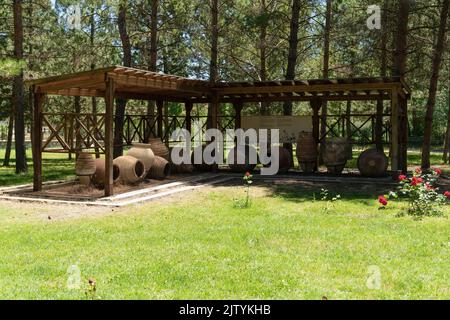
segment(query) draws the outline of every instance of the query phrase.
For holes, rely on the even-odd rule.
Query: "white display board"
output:
[[[243,116],[241,121],[241,125],[242,129],[246,130],[252,128],[257,130],[260,129],[280,129],[280,142],[285,143],[295,143],[301,132],[312,132],[312,116]]]

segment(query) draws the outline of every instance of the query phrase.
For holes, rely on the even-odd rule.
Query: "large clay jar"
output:
[[[291,168],[292,164],[292,160],[290,152],[285,148],[280,146],[278,147],[279,159],[279,172],[281,173],[285,173]]]
[[[171,172],[176,173],[190,173],[194,171],[194,165],[190,163],[185,163],[177,164],[173,163],[172,155],[173,149],[174,148],[169,148],[170,156],[171,168]],[[177,155],[178,155],[183,158],[185,149],[182,149],[178,151]],[[189,159],[191,159],[190,152],[189,150]]]
[[[139,143],[133,143],[132,147],[127,153],[128,156],[132,156],[138,159],[144,164],[146,174],[149,171],[153,164],[155,155],[151,148],[151,144]]]
[[[90,176],[94,174],[96,170],[95,160],[93,158],[91,154],[83,152],[80,152],[77,159],[75,168],[75,172],[77,176]]]
[[[300,168],[303,172],[310,173],[316,171],[317,167],[317,160],[318,154],[317,145],[312,133],[303,132],[299,136],[297,142],[296,153]]]
[[[150,170],[147,176],[147,178],[159,179],[163,179],[167,177],[170,173],[171,169],[171,164],[165,159],[161,157],[155,155],[155,159],[153,165]]]
[[[272,148],[276,148],[278,149],[279,163],[279,167],[278,172],[281,173],[286,173],[292,166],[292,164],[291,155],[287,149],[281,146],[276,146]],[[273,156],[270,149],[269,150],[269,156]],[[268,167],[270,167],[270,163],[266,165],[263,166]]]
[[[385,176],[387,172],[388,163],[388,159],[386,155],[385,155],[383,151],[379,151],[375,149],[368,149],[361,153],[358,159],[357,164],[359,170],[362,176],[373,177],[378,177]]]
[[[100,185],[104,185],[105,179],[105,160],[100,158],[96,159],[95,160],[96,169],[95,173],[92,178],[94,183]],[[120,175],[120,170],[118,166],[116,166],[118,165],[113,163],[113,182],[116,183],[119,181]]]
[[[253,170],[256,166],[258,162],[258,155],[256,149],[246,144],[244,148],[244,153],[242,156],[244,160],[244,163],[238,163],[239,158],[239,154],[242,148],[235,147],[231,149],[228,155],[227,162],[232,172],[236,172],[243,173]],[[256,159],[256,162],[252,161]]]
[[[169,161],[170,159],[169,153],[169,149],[167,147],[160,138],[149,138],[148,142],[155,156],[158,156],[163,158]]]
[[[95,172],[95,162],[91,154],[83,152],[79,152],[75,167],[75,172],[76,174],[79,178],[79,182],[84,185],[89,186],[91,182],[91,178],[92,176]]]
[[[118,166],[120,170],[120,174],[119,178],[122,183],[126,184],[130,184],[137,183],[145,177],[145,167],[143,163],[139,160],[131,156],[121,156],[117,158],[112,162]]]
[[[326,165],[328,172],[334,174],[338,174],[342,173],[347,161],[348,147],[348,140],[345,138],[328,138],[325,143],[325,149],[323,157],[324,163]]]

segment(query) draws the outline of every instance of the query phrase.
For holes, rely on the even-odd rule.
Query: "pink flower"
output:
[[[398,180],[401,181],[408,179],[407,178],[407,176],[402,174],[400,176],[399,174]]]
[[[427,190],[431,190],[435,189],[433,186],[428,183],[425,184]]]
[[[450,191],[445,191],[444,194],[445,197],[450,197]]]
[[[246,177],[249,177],[250,175],[251,174],[247,171],[245,174]]]
[[[438,168],[434,168],[433,171],[434,169],[435,174],[440,175],[442,174],[442,170]]]
[[[384,206],[385,206],[389,203],[388,202],[385,196],[380,195],[378,198],[379,203],[383,205]]]
[[[415,171],[416,174],[421,174],[422,172],[421,168],[416,168]]]

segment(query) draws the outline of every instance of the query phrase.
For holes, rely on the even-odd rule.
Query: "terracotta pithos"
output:
[[[273,146],[272,148],[276,148],[278,149],[279,161],[279,168],[278,172],[280,173],[284,173],[288,171],[292,166],[291,156],[288,150],[285,148],[281,146]],[[269,164],[264,165],[264,167],[270,167],[271,163],[267,163]],[[270,147],[269,151],[268,149],[269,155],[270,156],[272,156]]]
[[[147,178],[159,179],[163,179],[167,177],[170,173],[171,169],[171,164],[165,159],[161,157],[157,156],[155,156],[154,162],[152,167],[147,175]]]
[[[95,159],[96,170],[95,173],[92,178],[94,183],[100,185],[104,185],[105,177],[105,160],[101,158],[97,158],[99,159]],[[113,163],[113,182],[116,183],[119,181],[120,175],[120,170],[118,166],[118,165]]]
[[[359,170],[362,176],[372,177],[376,177],[385,176],[387,172],[388,163],[388,159],[384,152],[373,149],[368,149],[361,153],[358,159],[357,164]]]
[[[132,156],[138,159],[144,164],[146,174],[149,171],[153,164],[155,155],[151,148],[151,144],[139,143],[133,143],[132,147],[127,153],[128,156]]]
[[[297,140],[296,154],[300,167],[300,169],[304,172],[310,173],[315,171],[317,167],[317,160],[318,154],[317,145],[312,133],[304,132],[299,135],[299,137]]]
[[[279,160],[279,171],[280,173],[284,173],[288,171],[292,166],[292,161],[290,152],[285,148],[280,146],[278,146]]]
[[[120,172],[119,179],[122,183],[126,184],[130,184],[137,183],[145,177],[145,167],[143,163],[139,160],[131,156],[121,156],[117,158],[112,162],[119,167]]]
[[[77,159],[75,168],[75,172],[77,176],[90,176],[94,174],[96,170],[95,162],[91,154],[83,152],[80,152]]]
[[[148,142],[155,156],[158,156],[163,158],[169,161],[170,159],[169,153],[169,149],[167,147],[160,138],[149,138]]]
[[[323,159],[329,173],[336,174],[340,174],[344,168],[346,164],[347,160],[348,140],[345,138],[328,138],[325,143],[325,150],[323,155]]]

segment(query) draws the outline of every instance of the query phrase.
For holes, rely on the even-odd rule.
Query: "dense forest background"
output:
[[[213,81],[263,80],[356,77],[403,75],[412,88],[413,96],[409,103],[408,117],[410,144],[420,148],[425,133],[425,144],[430,145],[427,141],[426,124],[431,128],[431,146],[444,146],[449,126],[450,82],[450,60],[448,34],[448,0],[383,0],[139,0],[133,1],[103,0],[68,1],[64,0],[4,0],[0,5],[0,131],[2,139],[14,138],[12,132],[15,125],[15,147],[19,162],[16,168],[18,172],[26,170],[26,163],[20,164],[20,154],[24,156],[25,140],[30,127],[30,95],[27,88],[23,86],[23,80],[92,69],[116,64]],[[307,114],[311,111],[306,103],[282,104],[270,103],[270,105],[248,104],[244,110],[244,114],[291,114]],[[88,111],[103,109],[103,101],[87,98],[78,99],[57,97],[46,108],[62,111]],[[350,106],[337,102],[328,104],[326,113],[335,114],[351,108],[353,113],[375,112],[377,103],[355,102]],[[368,29],[367,20],[371,14],[367,10],[370,5],[378,5],[381,9],[381,29]],[[128,101],[130,110],[146,112],[152,108],[152,103]],[[166,111],[173,115],[184,112],[179,104],[167,104]],[[79,5],[81,16],[79,22],[73,15],[73,5]],[[207,106],[198,106],[193,112],[207,114]],[[223,105],[221,113],[232,112],[230,106]]]

